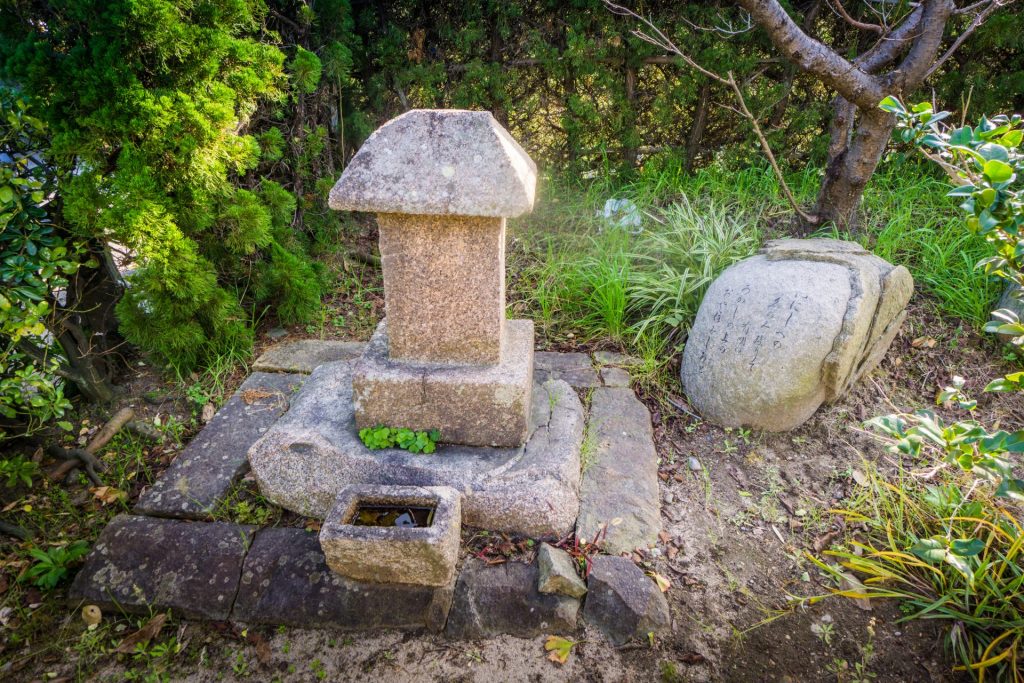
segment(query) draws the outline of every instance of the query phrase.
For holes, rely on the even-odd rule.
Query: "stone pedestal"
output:
[[[354,364],[352,385],[356,427],[360,429],[380,425],[398,426],[418,430],[439,429],[443,442],[477,446],[515,447],[524,443],[528,433],[532,386],[534,330],[532,320],[507,320],[501,351],[502,362],[489,365],[444,364],[395,360],[389,353],[391,318],[381,323],[362,357]]]
[[[527,440],[532,390],[533,328],[529,321],[505,321],[505,220],[533,209],[537,169],[531,159],[488,112],[452,110],[413,110],[385,124],[365,142],[330,193],[331,208],[375,212],[379,224],[386,318],[352,374],[356,428],[379,426],[441,431],[441,442],[475,446],[519,447]]]

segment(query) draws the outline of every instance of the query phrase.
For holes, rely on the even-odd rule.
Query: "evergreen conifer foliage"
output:
[[[276,191],[269,198],[253,172],[265,154],[274,153],[278,140],[260,140],[246,133],[248,122],[261,100],[285,98],[287,84],[283,54],[263,34],[264,5],[260,0],[16,0],[0,8],[0,76],[28,95],[54,135],[47,156],[70,172],[61,189],[65,222],[82,237],[125,245],[133,253],[136,267],[117,312],[124,337],[181,371],[220,354],[246,352],[253,342],[246,296],[258,288],[269,301],[275,301],[274,282],[253,282],[286,257],[310,270],[301,245],[282,233],[281,213],[291,204]],[[299,288],[307,300],[296,306],[294,287],[288,291],[289,310],[309,312],[320,295],[318,282]]]

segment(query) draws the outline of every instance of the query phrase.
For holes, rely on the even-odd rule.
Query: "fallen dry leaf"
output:
[[[137,631],[125,637],[118,646],[115,651],[117,653],[126,654],[130,654],[135,651],[136,646],[141,643],[145,645],[158,635],[167,620],[167,613],[162,613],[153,617],[141,628]]]
[[[577,644],[577,642],[558,636],[548,636],[544,646],[545,650],[549,652],[548,659],[561,665],[565,664],[573,647]]]
[[[658,536],[661,541],[666,544],[671,540],[671,536],[663,530],[659,532]]]
[[[932,337],[923,336],[913,339],[910,345],[914,348],[934,348],[938,342]]]
[[[707,660],[704,656],[696,652],[687,652],[680,659],[681,662],[688,665],[695,665],[704,663]]]
[[[843,591],[849,591],[853,593],[859,594],[863,593],[867,590],[866,586],[857,579],[848,573],[843,572],[841,586]],[[871,611],[873,608],[869,598],[863,597],[855,597],[851,596],[856,606],[865,611]]]
[[[106,486],[101,486],[88,489],[96,499],[100,500],[105,505],[128,499],[126,493],[114,487]]]
[[[660,590],[664,593],[670,589],[672,584],[668,578],[657,572],[648,572],[648,575],[652,577]]]

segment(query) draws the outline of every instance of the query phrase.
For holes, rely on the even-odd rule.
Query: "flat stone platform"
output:
[[[324,392],[345,392],[349,362],[362,352],[359,344],[306,340],[275,345],[256,363],[263,371],[254,373],[142,497],[133,514],[118,515],[101,534],[69,592],[71,605],[96,604],[106,609],[144,614],[166,610],[187,618],[353,630],[392,629],[442,631],[451,638],[478,638],[507,633],[525,637],[575,630],[578,614],[616,643],[646,638],[649,630],[669,628],[667,604],[652,580],[627,559],[599,555],[588,583],[594,599],[542,592],[537,561],[490,566],[461,556],[456,580],[447,586],[416,586],[355,581],[331,573],[316,535],[295,527],[253,527],[210,520],[248,468],[246,453],[255,441],[294,432],[294,425],[316,419],[338,425],[338,406],[346,403],[342,394],[311,398]],[[336,427],[331,438],[354,445],[346,477],[327,471],[327,481],[357,483],[391,472],[414,473],[423,484],[456,478],[462,491],[482,509],[474,517],[464,513],[464,524],[497,530],[503,522],[528,513],[591,540],[606,526],[604,551],[615,554],[654,544],[660,522],[655,453],[649,413],[627,387],[629,359],[576,353],[536,353],[530,442],[520,450],[443,446],[432,455],[412,455],[402,451],[366,451],[352,429]],[[578,512],[570,501],[561,512],[551,512],[550,496],[578,490]],[[314,491],[306,505],[327,506],[334,500]],[[560,449],[570,452],[560,468],[547,456]],[[303,466],[304,478],[326,475]],[[596,571],[605,560],[617,571]],[[589,415],[579,397],[588,398]]]
[[[352,406],[352,368],[348,362],[322,364],[309,376],[288,412],[249,450],[249,461],[261,492],[274,503],[304,515],[324,518],[340,489],[351,484],[373,484],[451,487],[463,493],[463,517],[466,525],[536,537],[561,537],[573,530],[579,511],[580,455],[585,419],[583,404],[565,381],[555,380],[533,385],[532,411],[528,441],[523,447],[508,449],[441,444],[432,455],[416,455],[400,449],[369,450],[359,439]]]

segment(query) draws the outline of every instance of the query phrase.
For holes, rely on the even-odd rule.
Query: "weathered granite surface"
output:
[[[502,361],[502,345],[505,329],[505,218],[383,214],[378,216],[388,338],[389,355],[392,360],[463,364],[495,364]]]
[[[489,112],[458,110],[411,110],[389,121],[370,136],[349,163],[341,177],[330,193],[329,204],[332,209],[364,211],[382,214],[421,214],[514,217],[533,210],[537,167],[522,148]]]
[[[491,567],[475,558],[466,562],[459,575],[455,590],[455,594],[445,633],[450,637],[462,639],[474,639],[506,634],[523,637],[555,633],[564,634],[575,630],[580,601],[576,598],[563,595],[540,593],[537,588],[538,570],[535,565],[512,561]]]
[[[595,556],[592,561],[591,571],[588,578],[588,592],[584,607],[584,619],[607,636],[615,646],[622,645],[634,639],[646,640],[648,632],[655,632],[671,627],[671,618],[667,600],[654,581],[649,578],[629,558],[608,556]]]
[[[438,429],[443,442],[475,446],[518,447],[524,443],[528,433],[533,369],[533,322],[524,320],[511,320],[506,322],[501,363],[490,365],[464,365],[399,361],[391,358],[388,351],[390,320],[380,324],[364,354],[353,366],[353,400],[356,426],[360,428],[383,425],[421,430]]]
[[[643,364],[642,360],[633,356],[617,352],[609,351],[596,351],[593,355],[596,362],[602,365],[610,365],[625,368],[636,367]]]
[[[594,445],[582,481],[580,493],[580,512],[576,527],[577,534],[591,542],[597,538],[602,525],[606,525],[603,548],[612,555],[655,544],[660,527],[660,502],[657,474],[657,458],[649,412],[629,388],[601,387],[592,392],[588,431]]]
[[[236,392],[221,408],[212,419],[175,459],[170,466],[154,484],[141,495],[134,512],[156,516],[195,519],[207,518],[231,487],[248,469],[247,451],[288,408],[294,392],[305,379],[304,375],[255,372],[247,378]]]
[[[304,339],[274,345],[266,350],[253,364],[253,371],[296,373],[309,374],[316,367],[324,363],[345,360],[354,360],[362,354],[366,346],[366,342],[359,342],[328,340]]]
[[[539,572],[538,583],[538,590],[542,593],[552,593],[566,595],[577,598],[582,597],[587,591],[586,583],[577,574],[574,560],[566,551],[552,546],[546,543],[542,543],[537,552],[537,563]]]
[[[792,429],[808,419],[823,402],[839,399],[857,380],[879,363],[900,328],[914,284],[907,269],[887,263],[854,243],[828,239],[770,241],[758,255],[731,266],[712,284],[704,298],[685,347],[681,375],[690,401],[705,418],[724,426],[748,426],[777,431]]]
[[[70,588],[69,600],[95,604],[106,610],[140,613],[170,609],[182,617],[221,620],[228,618],[238,587],[245,553],[252,539],[255,527],[221,523],[189,522],[123,514],[114,518],[103,531]]]
[[[609,387],[628,387],[632,384],[629,372],[622,368],[609,366],[601,368],[600,373],[603,385]]]
[[[579,388],[589,388],[603,385],[589,357],[586,353],[535,352],[534,356],[535,372],[535,380],[540,381],[546,381],[550,379],[556,379],[565,381],[571,386]]]
[[[359,440],[352,410],[351,370],[346,362],[321,365],[311,374],[289,410],[249,452],[249,460],[262,493],[275,503],[305,515],[324,517],[343,486],[354,484],[448,485],[462,493],[464,524],[500,531],[509,531],[536,537],[560,537],[572,529],[579,509],[580,466],[579,450],[583,435],[584,410],[574,391],[565,382],[553,381],[533,387],[531,428],[528,441],[523,447],[503,449],[442,444],[432,455],[416,455],[397,449],[370,451]]]
[[[445,586],[453,581],[461,537],[461,494],[447,486],[428,487],[373,485],[345,486],[339,493],[321,528],[319,539],[329,568],[343,576],[360,581]],[[408,505],[434,508],[432,523],[429,527],[368,526],[354,525],[352,521],[359,505]]]
[[[297,528],[267,528],[257,533],[240,572],[240,585],[232,616],[233,620],[249,624],[279,624],[307,628],[332,628],[345,630],[396,629],[427,629],[437,631],[443,629],[451,603],[453,586],[437,587],[396,584],[357,582],[332,572],[328,567],[316,535]]]

